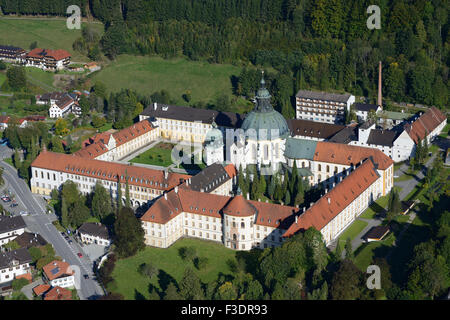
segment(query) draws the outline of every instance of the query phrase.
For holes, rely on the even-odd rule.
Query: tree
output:
[[[61,201],[61,223],[66,229],[69,225],[69,221],[67,204],[65,198],[63,197]]]
[[[337,242],[335,251],[335,255],[337,259],[337,260],[341,260],[342,258],[342,247],[340,241],[339,237],[338,239],[337,237],[336,242]]]
[[[346,239],[345,250],[345,259],[352,260],[353,260],[354,254],[353,256],[353,252],[351,239],[350,237]]]
[[[51,150],[54,152],[60,153],[64,153],[64,148],[62,142],[62,140],[56,135],[52,137],[51,142]]]
[[[179,252],[182,259],[188,261],[193,262],[193,261],[197,256],[197,252],[195,248],[196,247],[189,246],[191,247],[186,247],[180,248],[180,252]]]
[[[145,247],[144,240],[144,231],[140,222],[136,217],[132,209],[125,207],[119,211],[118,216],[114,224],[115,238],[116,250],[119,256],[123,258],[129,257],[134,255]]]
[[[138,271],[140,274],[151,279],[154,276],[158,274],[158,268],[156,267],[150,262],[151,263],[144,263],[139,266]]]
[[[126,172],[126,176],[125,178],[126,182],[125,187],[125,207],[130,208],[131,208],[131,203],[129,189],[129,187],[128,176]]]
[[[112,209],[111,204],[111,200],[110,196],[108,192],[99,181],[97,181],[93,193],[92,202],[91,207],[93,216],[98,217],[96,218],[102,219],[111,213]]]
[[[263,296],[264,292],[263,293],[263,288],[259,281],[255,280],[252,280],[248,285],[247,291],[245,293],[245,299],[248,300],[261,300]]]
[[[100,115],[95,114],[92,119],[92,124],[94,127],[95,128],[99,128],[106,124],[106,119],[103,117],[98,116]]]
[[[182,298],[180,294],[179,295],[178,290],[177,288],[173,282],[170,282],[165,291],[164,298],[162,299],[167,300],[181,300]]]
[[[233,300],[237,299],[237,293],[236,289],[231,282],[227,281],[228,282],[223,283],[218,289],[216,293],[216,299],[221,300]]]
[[[12,282],[12,287],[14,291],[18,291],[22,289],[22,288],[28,284],[29,284],[29,281],[27,279],[23,278],[18,278],[20,279],[14,279]]]
[[[337,300],[350,300],[357,299],[360,297],[362,285],[361,282],[361,271],[355,266],[351,260],[346,259],[341,262],[338,271],[334,273],[331,283],[331,289],[330,291],[332,299]]]
[[[27,81],[25,68],[23,67],[13,66],[7,69],[7,79],[9,87],[15,91],[19,91],[25,89],[27,85]]]
[[[401,203],[399,195],[396,189],[393,188],[390,193],[389,198],[387,216],[388,221],[391,221],[396,216],[401,213]]]
[[[69,221],[70,225],[74,226],[77,228],[81,226],[84,222],[89,219],[90,215],[89,208],[85,205],[84,201],[77,201],[69,207]]]
[[[60,119],[57,119],[54,126],[55,128],[55,134],[58,135],[63,135],[67,133],[68,133],[68,124],[66,120],[62,118],[58,118]]]
[[[204,298],[204,294],[201,283],[200,279],[190,267],[187,267],[184,272],[183,277],[179,285],[180,289],[179,294],[186,300],[201,300]]]
[[[33,263],[36,263],[42,256],[42,252],[39,248],[35,247],[32,247],[28,249],[28,251],[31,256],[33,260]]]

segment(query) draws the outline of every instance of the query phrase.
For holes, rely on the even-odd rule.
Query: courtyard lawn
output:
[[[352,241],[368,224],[368,223],[364,221],[360,220],[356,220],[339,236],[339,240],[343,248],[347,239],[350,238]]]
[[[147,298],[149,297],[149,284],[159,289],[166,287],[169,280],[173,278],[179,283],[181,280],[186,267],[191,267],[197,274],[204,283],[216,280],[219,274],[232,274],[227,263],[229,259],[235,260],[236,251],[226,248],[220,243],[196,239],[184,238],[179,240],[170,247],[165,249],[159,248],[147,247],[136,255],[130,258],[117,261],[113,274],[118,288],[114,291],[123,294],[126,299],[132,300],[140,294]],[[206,257],[208,261],[204,269],[200,270],[195,269],[193,263],[185,261],[179,256],[179,249],[183,247],[195,247],[198,257]],[[158,275],[153,277],[151,280],[138,273],[138,267],[143,263],[148,263],[150,262],[160,270]]]
[[[0,27],[1,41],[3,45],[9,45],[21,47],[26,50],[29,50],[30,44],[36,40],[37,46],[41,48],[52,49],[64,49],[72,54],[72,61],[83,62],[90,61],[87,57],[72,49],[72,45],[76,39],[81,36],[81,30],[67,28],[65,19],[59,19],[45,18],[41,19],[33,18],[20,17],[16,18],[2,18],[0,21]],[[99,23],[93,23],[92,26],[100,37],[103,33],[103,25]]]
[[[112,62],[100,71],[92,74],[92,83],[99,81],[103,82],[111,93],[119,91],[123,88],[130,88],[147,95],[164,89],[170,93],[170,97],[176,104],[189,105],[182,97],[188,90],[191,91],[191,104],[202,101],[206,103],[212,100],[220,94],[225,93],[231,96],[232,92],[231,76],[239,76],[241,68],[231,65],[210,64],[206,62],[195,62],[180,58],[168,60],[157,57],[122,55]]]
[[[131,160],[130,162],[135,163],[154,165],[166,167],[172,165],[171,153],[174,146],[173,144],[164,143],[160,143],[152,148],[148,150]]]

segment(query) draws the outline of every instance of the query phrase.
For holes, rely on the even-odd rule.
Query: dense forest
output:
[[[280,110],[298,88],[345,91],[372,99],[376,96],[377,72],[377,61],[382,60],[384,68],[384,95],[394,101],[414,102],[443,107],[448,104],[448,78],[450,58],[449,23],[448,18],[449,2],[444,0],[418,0],[414,1],[392,0],[363,1],[359,0],[201,0],[77,0],[69,3],[79,3],[84,14],[90,14],[105,24],[105,33],[100,41],[101,49],[111,59],[122,53],[141,54],[157,54],[168,58],[183,55],[194,60],[202,59],[214,63],[228,63],[269,68],[286,77],[289,84],[285,94],[276,105]],[[61,15],[68,4],[67,0],[46,1],[30,0],[0,0],[4,14],[38,14]],[[381,8],[381,30],[369,30],[366,25],[369,15],[366,11],[368,6],[374,4]]]

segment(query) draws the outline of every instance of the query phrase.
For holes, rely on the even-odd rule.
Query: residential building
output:
[[[23,49],[18,47],[10,46],[0,45],[0,60],[5,60],[9,62],[15,62],[22,59],[26,53],[27,52]]]
[[[47,245],[48,242],[39,234],[35,233],[24,232],[13,240],[21,247],[29,249],[29,248],[34,247],[41,247]]]
[[[71,291],[60,286],[56,286],[45,293],[44,298],[44,300],[72,300],[72,293]]]
[[[0,216],[0,246],[4,245],[11,241],[15,240],[17,236],[19,236],[25,232],[26,224],[21,216],[11,217],[13,216]]]
[[[30,264],[33,260],[27,249],[23,248],[19,249],[0,253],[0,283],[10,282],[16,278],[29,274],[30,274]]]
[[[26,66],[31,66],[40,68],[44,70],[59,70],[63,69],[70,64],[71,54],[64,50],[60,49],[56,50],[36,48],[26,54],[22,59],[22,63]]]
[[[350,94],[338,94],[303,90],[299,90],[296,96],[296,118],[299,119],[330,123],[335,123],[337,124],[345,122],[345,111],[350,112],[350,107],[355,101],[355,97]]]
[[[1,116],[0,117],[0,130],[4,130],[4,129],[8,128],[9,125],[11,125],[11,118],[12,117],[3,115]],[[21,128],[25,128],[28,124],[28,122],[26,118],[19,118],[21,119],[17,119],[15,123]]]
[[[63,288],[72,287],[75,285],[75,272],[70,266],[67,262],[55,260],[48,264],[43,267],[43,274],[44,280],[48,282],[53,288],[58,286]]]
[[[382,109],[379,105],[362,103],[353,103],[353,108],[356,114],[357,118],[359,122],[365,122],[369,119],[368,118],[370,112],[374,112],[375,117],[377,113],[382,111]]]
[[[99,223],[83,223],[77,231],[80,238],[83,243],[88,244],[95,244],[105,246],[110,246],[111,242],[108,230],[105,226]]]

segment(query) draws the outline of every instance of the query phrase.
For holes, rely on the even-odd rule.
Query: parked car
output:
[[[14,208],[12,207],[16,207],[19,205],[17,203],[13,203],[9,206],[11,207]]]
[[[73,242],[73,241],[69,239],[68,242],[70,244],[74,243]]]
[[[20,213],[18,213],[22,216],[28,216],[28,212],[26,211],[20,211]]]
[[[84,279],[89,279],[89,277],[86,273],[84,276]]]
[[[81,258],[84,256],[80,253],[77,253],[78,257]]]
[[[9,202],[12,200],[10,198],[5,196],[6,197],[3,197],[1,198],[3,202]]]

